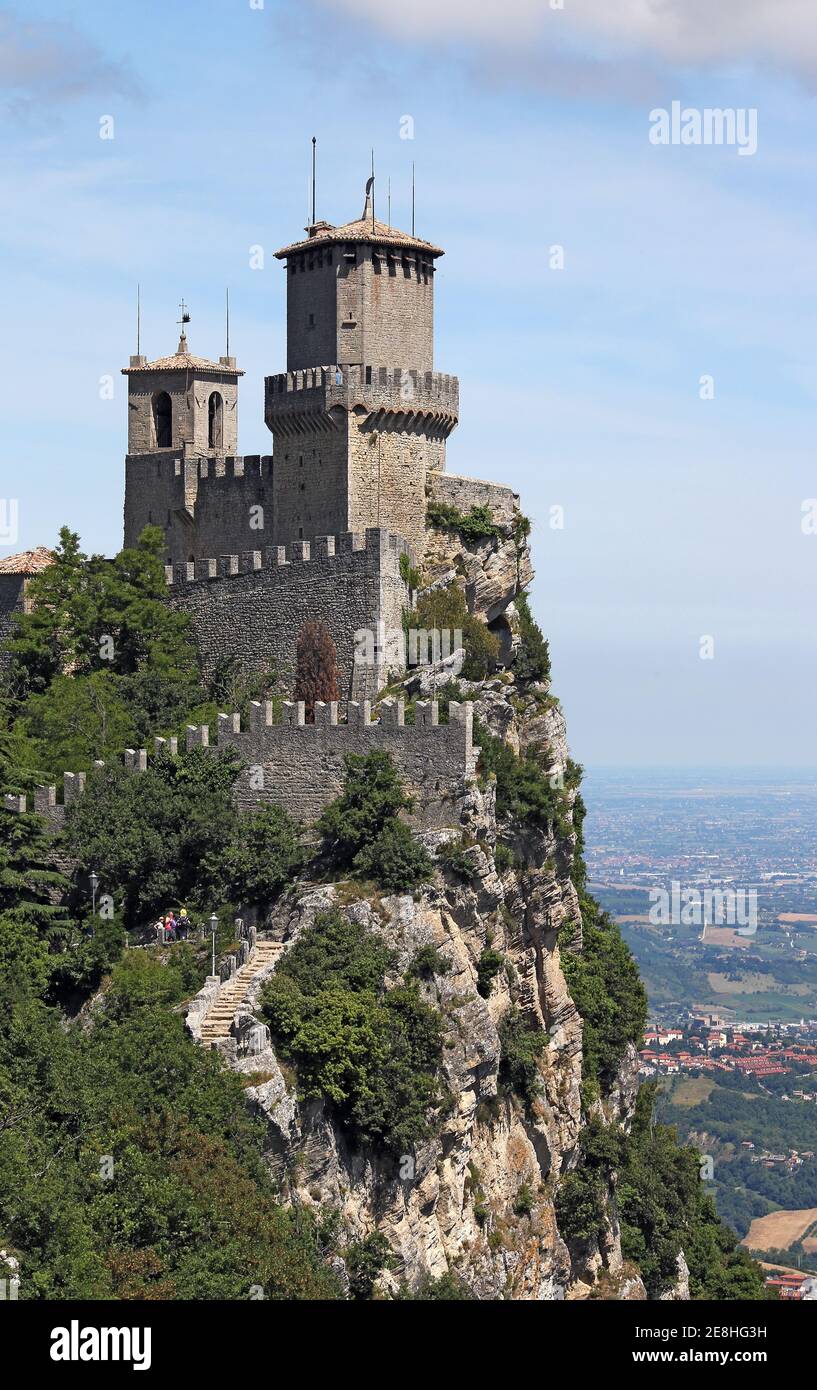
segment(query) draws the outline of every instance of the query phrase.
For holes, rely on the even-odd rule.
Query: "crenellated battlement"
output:
[[[339,429],[343,420],[332,415],[333,409],[348,413],[361,408],[384,424],[387,418],[401,428],[410,429],[413,423],[434,427],[445,437],[456,425],[459,413],[459,383],[457,377],[432,371],[421,371],[411,368],[331,365],[278,374],[265,378],[265,420],[270,429],[285,436],[297,434],[307,428]]]
[[[347,532],[337,536],[318,536],[309,541],[292,542],[289,546],[271,546],[237,555],[225,555],[165,566],[167,586],[177,588],[201,582],[250,574],[266,569],[278,569],[334,559],[348,571],[355,570],[365,571],[371,557],[379,560],[389,552],[395,557],[399,569],[399,556],[410,551],[404,539],[381,528],[368,528],[365,533]]]
[[[384,700],[373,718],[371,701],[316,704],[314,723],[307,723],[304,702],[285,702],[280,723],[273,722],[273,701],[251,703],[247,729],[243,729],[239,712],[218,714],[215,744],[211,744],[209,725],[187,726],[186,749],[235,750],[242,762],[236,785],[236,798],[241,809],[248,811],[265,804],[279,805],[304,822],[313,821],[342,788],[347,753],[364,754],[378,748],[391,754],[408,790],[416,799],[414,822],[425,827],[451,823],[452,808],[476,773],[477,751],[473,742],[473,705],[450,703],[448,725],[440,725],[437,701],[417,702],[414,725],[405,723],[405,700]],[[35,788],[32,811],[45,817],[56,831],[64,826],[66,809],[87,790],[86,772],[63,774],[63,800],[58,802],[56,785]],[[149,767],[148,751],[144,749],[125,749],[122,759],[127,773],[141,774]],[[178,739],[155,738],[154,755],[178,756]],[[28,810],[26,796],[5,796],[4,809],[23,814]],[[96,761],[94,771],[106,765]]]

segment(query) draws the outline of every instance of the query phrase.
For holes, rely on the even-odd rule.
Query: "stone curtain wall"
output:
[[[452,823],[452,804],[464,794],[467,783],[475,775],[476,753],[472,740],[473,705],[450,703],[450,724],[439,726],[436,702],[417,702],[415,726],[404,726],[404,701],[385,701],[379,708],[380,719],[372,723],[370,701],[349,704],[346,725],[338,721],[338,705],[317,705],[315,725],[305,725],[303,703],[285,705],[283,724],[273,725],[271,703],[252,705],[249,731],[241,732],[236,715],[219,718],[219,746],[235,746],[246,766],[237,779],[238,804],[245,809],[268,802],[279,805],[304,822],[314,821],[324,806],[342,791],[345,754],[365,754],[377,749],[390,753],[400,771],[407,791],[415,797],[414,823],[429,829]]]
[[[0,578],[0,643],[5,643],[12,634],[14,613],[23,611],[25,595],[25,577],[21,574],[2,574]],[[8,670],[11,664],[11,654],[0,645],[0,672]]]
[[[248,729],[242,731],[239,713],[219,715],[215,749],[234,748],[244,764],[236,784],[236,799],[242,811],[266,804],[277,804],[305,823],[312,822],[343,787],[345,754],[365,754],[377,749],[391,753],[406,788],[416,799],[412,819],[417,828],[443,828],[459,824],[459,803],[476,774],[477,751],[473,743],[473,704],[449,704],[449,725],[439,725],[437,702],[417,702],[414,726],[404,725],[404,701],[388,700],[379,707],[380,719],[372,721],[370,701],[348,703],[346,723],[339,720],[338,704],[317,704],[315,725],[306,725],[303,702],[285,704],[283,723],[272,724],[272,702],[252,702]],[[64,823],[65,807],[86,791],[86,773],[64,773],[63,803],[58,803],[55,785],[36,788],[32,810],[45,817],[56,832]],[[147,751],[128,749],[124,756],[126,769],[136,776],[148,767]],[[210,747],[208,726],[187,726],[187,747]],[[26,813],[27,797],[7,795],[3,800],[6,811]],[[155,751],[177,752],[176,740],[155,739]]]
[[[211,677],[220,662],[233,656],[247,671],[276,668],[276,688],[288,697],[293,694],[297,638],[305,620],[323,620],[335,640],[342,679],[341,694],[373,694],[385,684],[385,667],[380,650],[379,624],[386,630],[401,629],[403,608],[409,604],[408,590],[399,573],[400,555],[407,551],[406,542],[383,529],[369,528],[364,536],[352,533],[279,547],[174,567],[168,592],[171,604],[191,615],[204,672]],[[372,632],[378,650],[375,666],[355,669],[355,631],[362,629]]]
[[[488,506],[498,524],[512,525],[519,515],[519,496],[510,486],[449,474],[441,471],[428,473],[428,494],[434,500],[454,506],[463,513],[467,513],[475,506]]]
[[[172,563],[273,545],[272,456],[202,456],[189,452],[173,455],[163,451],[126,458],[125,525],[125,546],[135,545],[144,527],[152,523],[165,529],[168,557]]]

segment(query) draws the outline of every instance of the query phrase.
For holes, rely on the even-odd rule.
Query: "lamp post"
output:
[[[218,925],[218,916],[214,913],[210,916],[209,921],[212,937],[212,966],[211,973],[214,977],[216,973],[215,966],[215,951],[216,933]]]
[[[95,872],[91,871],[89,875],[89,882],[92,894],[92,914],[95,918],[96,912],[96,891],[99,883],[99,879]]]

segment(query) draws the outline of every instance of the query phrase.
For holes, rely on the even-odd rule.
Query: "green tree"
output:
[[[160,753],[145,773],[129,774],[120,768],[105,768],[89,777],[86,793],[70,806],[66,815],[65,840],[69,852],[84,870],[96,869],[104,891],[112,894],[121,908],[127,928],[149,921],[170,904],[183,903],[205,910],[228,894],[230,847],[237,842],[240,860],[242,841],[232,789],[238,766],[230,754],[214,756],[206,750],[194,749],[175,758]]]
[[[396,818],[385,825],[374,840],[359,851],[353,860],[356,871],[365,878],[373,880],[380,888],[389,893],[407,893],[430,879],[433,871],[433,861],[428,853],[415,837],[408,825]]]
[[[367,755],[346,754],[343,792],[324,809],[318,821],[318,828],[324,838],[327,851],[337,866],[351,868],[358,853],[375,841],[386,825],[403,809],[411,809],[413,802],[404,792],[392,758],[384,751],[376,750]]]
[[[415,980],[385,990],[384,973],[394,965],[394,957],[376,935],[335,911],[319,915],[285,955],[262,994],[262,1007],[280,1053],[296,1067],[300,1094],[327,1100],[355,1142],[404,1154],[431,1131],[430,1114],[440,1099],[439,1071],[443,1031],[439,1014],[422,1000]]]
[[[294,878],[303,866],[306,856],[301,840],[301,829],[287,812],[277,806],[265,806],[254,812],[238,815],[231,842],[225,849],[223,860],[223,875],[227,894],[231,901],[254,906],[267,906]]]
[[[549,645],[540,628],[532,616],[528,594],[522,592],[513,601],[519,620],[519,643],[513,663],[513,671],[519,681],[549,682],[551,673]]]

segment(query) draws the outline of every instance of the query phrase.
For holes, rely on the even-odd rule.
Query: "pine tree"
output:
[[[65,927],[67,917],[59,901],[68,888],[68,881],[53,862],[54,841],[41,817],[30,813],[20,814],[0,809],[0,913],[31,924],[47,936]]]
[[[314,723],[315,702],[331,702],[339,700],[340,676],[335,645],[330,632],[324,622],[309,620],[302,627],[297,640],[296,658],[295,701],[304,700],[307,722]]]

